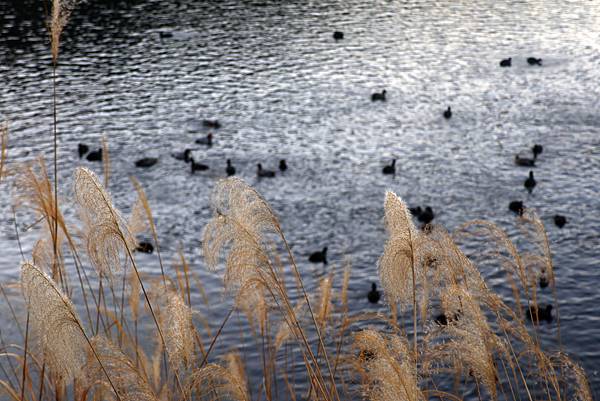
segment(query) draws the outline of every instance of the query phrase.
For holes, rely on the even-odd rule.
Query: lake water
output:
[[[101,165],[78,159],[77,145],[80,141],[99,148],[102,135],[108,138],[112,167],[110,190],[118,207],[127,211],[135,196],[128,176],[135,175],[144,186],[153,209],[166,260],[173,260],[180,244],[205,283],[213,305],[202,313],[217,327],[230,303],[222,299],[219,273],[205,273],[201,250],[201,232],[211,215],[208,197],[217,180],[225,175],[225,159],[231,159],[241,177],[263,194],[277,213],[310,290],[328,270],[306,263],[309,253],[328,245],[330,265],[340,266],[348,255],[353,263],[350,306],[354,312],[385,310],[368,304],[364,296],[377,276],[377,261],[384,247],[383,201],[386,188],[395,191],[413,205],[432,205],[436,222],[451,230],[468,220],[482,218],[497,223],[515,237],[520,233],[514,216],[507,208],[509,201],[520,199],[539,213],[546,225],[554,256],[561,315],[561,332],[566,351],[587,370],[594,392],[600,392],[600,290],[600,35],[600,1],[361,1],[146,1],[89,3],[78,8],[64,34],[58,73],[59,165],[65,195],[70,194],[72,169],[83,164],[101,174]],[[52,89],[49,48],[42,23],[43,10],[25,12],[10,1],[0,0],[0,119],[10,119],[10,161],[26,161],[43,152],[51,161]],[[0,280],[9,281],[17,279],[21,257],[15,240],[9,187],[3,183],[0,202]],[[522,187],[529,169],[513,165],[514,154],[527,155],[534,142],[545,146],[534,172],[539,183],[531,195]],[[212,168],[191,177],[189,167],[169,154],[196,146],[194,157]],[[25,253],[29,252],[40,232],[24,228],[33,222],[30,214],[17,214]],[[256,179],[256,163],[275,170],[279,159],[287,159],[289,171],[273,179]],[[214,131],[214,146],[208,149],[192,143],[209,132],[200,122],[213,117],[223,124]],[[510,300],[510,290],[501,271],[482,271],[492,287]],[[239,323],[232,323],[219,346],[225,350],[239,346]],[[135,169],[134,161],[143,156],[159,157],[158,165],[146,170]],[[159,273],[156,255],[142,255],[139,260],[146,272]],[[540,330],[544,340],[553,345],[555,325],[543,325]],[[397,158],[397,175],[382,176],[381,168]],[[560,230],[551,221],[554,214],[566,214],[569,223]],[[387,102],[370,102],[371,93],[387,89]],[[542,57],[542,66],[529,66],[526,57]],[[499,68],[500,59],[512,57],[512,68]],[[345,39],[337,42],[331,37],[334,30],[344,31]],[[450,105],[454,116],[448,121],[441,114]],[[552,302],[550,291],[541,291],[542,302]],[[9,317],[2,299],[0,323]],[[160,32],[170,32],[173,36],[161,38]]]

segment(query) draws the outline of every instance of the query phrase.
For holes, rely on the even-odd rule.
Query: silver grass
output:
[[[216,267],[220,251],[231,243],[235,243],[238,235],[242,236],[243,240],[257,244],[262,244],[263,235],[268,232],[279,232],[279,224],[277,219],[267,203],[256,191],[239,178],[230,178],[218,182],[212,195],[211,203],[214,213],[214,217],[205,229],[203,244],[204,255],[210,268]]]
[[[192,311],[185,303],[178,293],[171,291],[167,294],[166,306],[164,311],[165,315],[165,321],[164,330],[167,353],[171,365],[177,368],[182,364],[187,367],[192,363],[194,351],[194,329],[192,321]]]
[[[523,290],[527,298],[529,298],[530,286],[530,280],[526,266],[515,244],[511,240],[506,232],[494,224],[483,220],[473,220],[462,225],[454,232],[453,236],[458,239],[462,237],[476,237],[485,240],[491,245],[492,251],[491,255],[499,260],[501,265],[507,273],[509,282],[512,284],[513,294],[516,303],[520,303],[522,296],[520,291],[514,279],[515,275]]]
[[[413,257],[415,252],[414,245],[417,241],[419,235],[412,222],[411,216],[404,201],[392,192],[388,191],[384,203],[386,227],[389,237],[385,245],[384,252],[379,261],[379,267],[380,279],[389,303],[398,303],[405,306],[412,303],[413,289],[412,275]]]
[[[213,269],[218,265],[220,252],[227,250],[224,281],[227,288],[237,290],[243,287],[248,280],[256,283],[264,282],[267,288],[276,288],[276,279],[271,261],[267,253],[264,238],[270,233],[280,233],[280,227],[277,219],[267,203],[257,192],[240,179],[235,178],[218,181],[212,196],[211,203],[214,213],[213,217],[204,230],[203,241],[203,253],[208,266]]]
[[[108,340],[103,337],[97,336],[91,340],[93,347],[96,351],[96,355],[90,354],[81,376],[83,387],[91,388],[95,386],[96,392],[112,389],[111,385],[105,380],[106,378],[98,361],[100,361],[104,367],[110,374],[112,384],[118,393],[118,397],[123,401],[158,401],[146,377],[142,374],[143,370],[139,369],[134,362],[119,349]]]
[[[272,306],[267,302],[266,291],[263,281],[247,280],[244,286],[239,291],[235,299],[235,303],[236,307],[243,311],[246,316],[251,329],[256,333],[257,329],[262,333],[265,333],[268,312]]]
[[[53,61],[55,65],[58,58],[60,42],[60,37],[65,26],[66,26],[70,16],[75,7],[78,2],[77,0],[52,0],[52,11],[50,23],[51,45],[51,49]]]
[[[27,207],[36,213],[37,217],[45,219],[48,232],[53,231],[55,211],[56,207],[54,194],[44,160],[40,157],[34,161],[21,164],[17,170],[17,174],[14,183],[16,191],[15,201],[17,205]],[[58,209],[59,235],[59,239],[66,237],[63,216]]]
[[[332,302],[332,276],[321,279],[319,290],[319,298],[317,304],[317,310],[316,319],[320,326],[322,332],[326,326],[330,318],[333,307]]]
[[[133,205],[128,221],[128,226],[131,233],[134,237],[145,232],[149,229],[146,214],[142,200],[138,197]]]
[[[594,400],[588,378],[582,367],[574,362],[567,356],[561,353],[558,357],[562,366],[568,371],[566,372],[573,380],[569,382],[572,387],[573,385],[573,400],[582,401],[592,401]]]
[[[72,303],[49,276],[33,264],[26,262],[21,265],[21,283],[24,296],[29,306],[30,322],[35,341],[43,354],[45,363],[59,381],[68,381],[77,375],[85,363],[88,346],[81,322]]]
[[[54,266],[54,244],[48,233],[35,242],[32,253],[33,264],[37,266],[42,270],[51,274]],[[58,254],[59,265],[63,265],[62,260],[63,257],[61,244],[64,240],[64,236],[62,235],[62,231],[59,231],[59,237],[57,250]]]
[[[109,275],[112,271],[121,268],[121,255],[134,250],[136,241],[121,213],[113,205],[109,195],[93,172],[86,168],[77,168],[74,175],[74,193],[75,199],[86,227],[86,244],[90,261],[99,273]]]
[[[546,231],[544,225],[534,209],[527,208],[521,220],[525,223],[526,232],[534,245],[537,252],[527,255],[528,262],[541,272],[543,272],[553,287],[554,285],[554,273],[552,255]],[[537,286],[534,282],[533,287]]]
[[[429,351],[432,359],[439,359],[451,365],[457,362],[466,369],[466,371],[484,385],[493,399],[497,399],[497,381],[498,375],[494,357],[501,357],[510,360],[510,355],[504,340],[497,336],[490,327],[486,317],[478,301],[461,285],[452,284],[447,286],[442,298],[442,304],[446,315],[452,320],[442,332],[451,339],[444,343],[441,348],[432,347]]]
[[[275,339],[275,350],[278,351],[282,345],[286,343],[297,330],[297,327],[286,319],[283,319],[279,325],[276,332]],[[296,316],[300,319],[307,310],[307,305],[305,300],[301,299],[294,308],[295,317]]]
[[[209,394],[213,391],[217,393],[218,399],[227,399],[235,401],[251,401],[246,374],[242,361],[239,355],[235,353],[230,353],[225,356],[225,366],[214,364],[209,364],[201,369],[197,369],[188,377],[187,388],[191,391],[196,388],[201,389],[200,394],[205,396]]]
[[[356,362],[364,379],[362,389],[364,397],[371,401],[419,401],[426,399],[419,386],[419,378],[416,371],[414,360],[410,358],[412,354],[406,338],[394,335],[386,337],[374,330],[362,330],[355,335],[354,346],[359,352]]]
[[[349,258],[345,264],[342,283],[341,296],[340,294],[342,304],[345,312],[347,312],[348,306],[348,292],[351,270],[351,262]]]

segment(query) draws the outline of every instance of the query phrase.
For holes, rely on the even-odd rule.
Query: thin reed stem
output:
[[[24,349],[23,364],[22,374],[21,393],[21,401],[25,401],[24,395],[26,382],[27,372],[28,341],[29,335],[29,323],[30,317],[29,306],[28,304],[27,310],[26,325]]]

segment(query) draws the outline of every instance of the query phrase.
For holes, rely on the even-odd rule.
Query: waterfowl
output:
[[[136,247],[136,251],[144,253],[148,253],[148,254],[152,253],[154,249],[153,245],[149,242],[144,241],[140,241]]]
[[[515,155],[515,164],[519,166],[531,167],[535,167],[535,159],[526,158],[524,157],[520,157],[519,155]]]
[[[210,147],[211,145],[212,147],[212,140],[213,136],[212,133],[208,133],[206,137],[196,139],[195,142],[197,144],[206,145]]]
[[[382,173],[387,175],[391,175],[395,174],[395,169],[396,159],[393,159],[390,165],[386,165],[382,170]]]
[[[333,38],[336,40],[340,40],[344,39],[344,33],[340,31],[337,31],[333,32]]]
[[[192,157],[190,158],[191,166],[191,171],[192,175],[195,171],[204,171],[209,169],[209,166],[205,165],[204,164],[195,162],[194,158]]]
[[[544,288],[548,287],[549,283],[548,279],[547,279],[546,275],[540,275],[539,280],[539,282],[540,288],[544,289]]]
[[[178,160],[182,160],[188,163],[190,162],[190,158],[192,150],[193,149],[186,149],[182,152],[178,153],[172,153],[171,156]]]
[[[511,67],[512,63],[512,58],[508,58],[500,61],[500,66],[503,67]]]
[[[413,217],[418,217],[423,213],[423,209],[419,206],[411,208],[409,208],[409,210]]]
[[[322,251],[313,252],[309,257],[309,262],[314,263],[320,263],[327,264],[327,256],[326,258],[327,251],[327,247],[324,247]]]
[[[544,307],[538,307],[532,304],[527,311],[526,316],[530,320],[535,324],[537,324],[541,321],[545,321],[551,323],[553,319],[552,313],[551,312],[553,308],[552,305],[547,305]]]
[[[286,161],[283,158],[279,163],[279,170],[282,172],[286,171],[288,168]]]
[[[534,156],[534,159],[536,159],[538,155],[542,153],[543,151],[543,146],[539,144],[534,144],[534,145],[531,149]]]
[[[522,216],[524,211],[525,207],[522,201],[511,201],[509,204],[509,210],[519,215],[520,216]]]
[[[524,185],[525,188],[531,193],[533,189],[536,185],[536,181],[534,178],[533,170],[529,172],[529,177],[525,180]]]
[[[206,127],[213,128],[217,129],[221,127],[221,125],[219,121],[218,120],[214,120],[204,119],[203,121],[203,125]]]
[[[385,89],[380,93],[373,93],[371,96],[371,100],[374,101],[386,101],[386,95],[387,91]]]
[[[101,148],[96,151],[91,151],[91,152],[87,154],[86,159],[89,161],[102,161],[102,150]]]
[[[372,290],[368,292],[367,297],[369,302],[374,304],[378,303],[381,297],[381,293],[377,289],[376,283],[372,283],[371,289]]]
[[[150,157],[147,157],[140,159],[135,162],[135,166],[141,168],[148,168],[153,166],[158,162],[158,158]]]
[[[542,60],[541,58],[529,57],[527,59],[528,64],[531,65],[536,65],[541,66],[542,64]]]
[[[89,148],[87,145],[80,143],[78,145],[78,150],[79,158],[81,159],[84,155],[88,153],[89,149]]]
[[[226,172],[228,176],[232,176],[235,175],[236,171],[235,167],[232,164],[230,159],[227,159],[227,163]]]
[[[445,314],[444,313],[440,313],[442,314],[437,315],[435,319],[435,323],[441,326],[447,326],[448,324],[448,320]]]
[[[418,219],[421,223],[425,224],[429,224],[435,218],[432,208],[428,206],[426,206],[422,212],[423,213],[419,214]]]
[[[275,177],[275,172],[270,170],[267,170],[263,169],[261,163],[258,163],[257,166],[257,173],[258,177]]]
[[[161,31],[160,30],[159,35],[161,39],[168,38],[174,37],[172,36],[174,35],[170,32],[166,31]]]
[[[560,228],[563,228],[567,222],[567,220],[565,216],[561,215],[556,215],[553,217],[555,225]]]
[[[450,105],[444,112],[443,115],[445,119],[450,119],[452,117],[452,113]]]

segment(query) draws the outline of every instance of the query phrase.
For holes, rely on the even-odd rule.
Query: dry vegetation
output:
[[[364,399],[375,401],[476,398],[526,400],[592,400],[592,396],[584,371],[561,351],[559,329],[554,353],[542,349],[538,331],[526,319],[520,305],[537,306],[536,277],[544,273],[555,290],[551,255],[543,226],[532,210],[519,219],[537,252],[522,254],[504,231],[489,222],[468,222],[453,234],[434,226],[418,230],[403,200],[388,191],[384,205],[388,237],[378,266],[389,314],[365,314],[348,308],[349,263],[340,276],[331,272],[312,293],[305,286],[277,216],[263,197],[240,179],[232,178],[217,182],[211,202],[213,216],[203,233],[203,254],[208,268],[222,270],[224,287],[234,303],[216,332],[201,317],[206,304],[193,304],[191,294],[205,294],[196,272],[191,271],[182,252],[170,269],[164,266],[150,205],[139,182],[132,183],[139,198],[127,217],[114,206],[108,191],[109,163],[104,164],[104,183],[89,169],[78,168],[74,171],[72,204],[59,198],[43,160],[12,167],[10,175],[18,207],[35,215],[40,235],[31,255],[21,264],[21,300],[5,295],[6,283],[0,289],[11,313],[0,318],[17,326],[21,341],[10,345],[0,336],[0,395],[13,400],[161,400],[226,399],[242,401],[291,399],[331,400]],[[248,377],[243,358],[244,348],[217,356],[213,351],[234,310],[243,313],[261,359],[261,372]],[[159,278],[141,275],[136,258],[136,234],[148,231],[152,234],[161,268]],[[503,267],[514,294],[511,307],[487,286],[477,266],[482,260]],[[60,35],[75,2],[55,1],[51,21],[52,56],[56,67]],[[488,245],[475,260],[466,257],[456,242],[472,236],[486,239]],[[5,181],[7,126],[1,127],[0,180]],[[67,222],[61,210],[77,207],[79,218]],[[442,309],[446,324],[437,324],[433,311]],[[77,309],[70,299],[77,295]],[[104,143],[105,156],[108,161],[108,146]]]
[[[383,400],[463,399],[472,389],[480,399],[592,399],[584,371],[561,352],[548,353],[543,350],[537,333],[520,308],[512,309],[484,283],[475,262],[463,254],[455,241],[468,235],[487,239],[491,246],[479,256],[504,268],[517,304],[536,305],[536,277],[543,269],[553,288],[552,261],[542,224],[531,210],[520,220],[540,252],[523,255],[501,229],[485,221],[468,222],[453,235],[434,225],[423,231],[415,228],[405,202],[389,191],[384,204],[388,238],[378,266],[390,314],[366,314],[349,310],[347,299],[350,267],[322,279],[314,294],[308,293],[275,214],[262,196],[237,177],[218,181],[212,199],[213,217],[204,230],[203,254],[209,268],[223,270],[224,287],[235,302],[216,333],[198,317],[206,305],[192,305],[190,294],[203,291],[196,272],[190,271],[184,256],[161,276],[142,278],[135,255],[136,233],[155,230],[148,203],[139,183],[133,182],[139,197],[128,218],[117,210],[97,176],[86,168],[76,168],[73,181],[74,204],[79,209],[79,219],[68,223],[56,209],[51,184],[42,160],[21,166],[14,174],[18,205],[31,211],[44,225],[30,261],[22,263],[21,286],[23,297],[13,316],[1,316],[22,328],[22,344],[5,346],[1,363],[5,379],[0,384],[0,390],[14,400],[108,400],[258,399]],[[247,378],[242,349],[219,356],[211,353],[233,310],[242,312],[260,349],[262,375]],[[447,318],[446,324],[435,323],[434,311],[441,309]],[[81,317],[69,298],[72,293],[79,294]],[[151,321],[150,332],[139,334],[138,323]],[[71,260],[75,277],[68,276],[65,259]],[[56,240],[52,235],[55,220],[60,228]],[[413,320],[410,328],[404,327],[405,320]],[[53,253],[55,239],[59,253]]]

